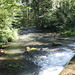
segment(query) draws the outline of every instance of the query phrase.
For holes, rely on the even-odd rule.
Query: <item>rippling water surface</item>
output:
[[[57,48],[53,48],[52,51],[49,46],[49,43],[52,41],[49,41],[49,38],[53,38],[53,36],[51,36],[51,33],[42,33],[41,31],[35,30],[35,27],[26,27],[28,28],[23,28],[20,34],[19,38],[20,38],[18,42],[10,43],[10,47],[7,48],[8,51],[12,53],[21,53],[21,49],[25,49],[26,44],[27,44],[31,47],[37,47],[39,49],[43,48],[42,49],[42,54],[40,50],[39,53],[40,54],[35,54],[29,61],[33,62],[35,64],[30,65],[32,66],[31,68],[27,63],[27,65],[29,68],[27,70],[23,70],[21,73],[17,74],[17,73],[13,75],[59,75],[60,72],[64,69],[75,54],[75,44],[74,42],[69,44],[66,44],[66,46],[56,47],[60,50],[53,50]],[[7,75],[11,75],[9,74],[7,72]],[[33,66],[35,65],[38,67]],[[6,74],[2,74],[5,75],[6,75]]]
[[[48,52],[43,55],[42,54],[40,55],[35,55],[33,59],[30,61],[35,62],[33,63],[40,67],[39,70],[34,71],[36,72],[29,73],[25,73],[25,72],[20,75],[59,75],[60,72],[64,69],[75,54],[73,50],[70,48],[70,50],[69,47],[74,47],[73,48],[75,49],[75,43],[66,44],[68,45],[66,46],[70,46],[68,47],[63,47],[59,48],[59,51],[50,51],[48,47]],[[35,31],[35,33],[28,34],[28,36],[29,38],[30,36],[30,40],[36,41],[35,40],[35,39],[31,37],[35,37],[39,39],[40,38],[42,38],[43,41],[43,36],[44,35],[47,35],[45,37],[49,34],[45,34],[41,33],[43,34],[41,37],[37,32],[37,35]],[[28,41],[29,39],[27,37]],[[45,39],[47,39],[46,37]]]

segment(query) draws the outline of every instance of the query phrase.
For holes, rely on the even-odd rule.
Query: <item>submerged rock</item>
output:
[[[59,46],[63,44],[60,42],[54,42],[53,41],[52,46]]]

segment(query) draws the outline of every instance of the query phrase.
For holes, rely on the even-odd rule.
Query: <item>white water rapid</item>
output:
[[[37,65],[41,67],[39,71],[39,74],[37,75],[59,75],[59,74],[67,65],[72,58],[75,54],[73,51],[67,48],[63,48],[59,51],[53,51],[55,52],[51,51],[53,52],[49,52],[44,56],[38,56],[34,58],[36,59],[32,61]],[[74,47],[75,49],[75,44],[69,44],[69,45]]]

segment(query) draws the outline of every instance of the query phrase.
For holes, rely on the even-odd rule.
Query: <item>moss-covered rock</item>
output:
[[[26,51],[30,51],[37,50],[37,48],[32,47],[34,48],[26,47]]]

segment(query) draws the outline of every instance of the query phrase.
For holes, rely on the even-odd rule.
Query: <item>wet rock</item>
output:
[[[5,51],[1,49],[0,50],[0,56],[1,56],[5,55]]]
[[[34,48],[26,47],[25,50],[29,52],[30,51],[37,50],[39,49],[32,47]]]
[[[56,40],[69,40],[69,38],[59,38]]]
[[[54,42],[53,41],[52,46],[59,46],[63,44],[60,42]]]

